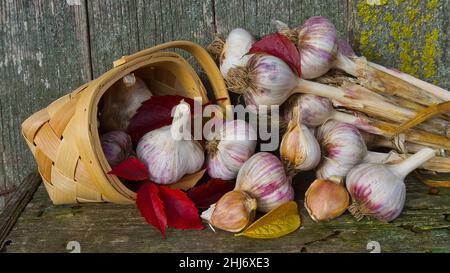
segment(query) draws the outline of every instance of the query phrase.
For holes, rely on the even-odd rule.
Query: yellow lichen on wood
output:
[[[431,80],[437,76],[437,61],[440,55],[437,44],[440,32],[438,28],[429,28],[437,24],[435,16],[439,3],[437,0],[431,0],[426,2],[415,0],[396,0],[394,1],[388,1],[382,5],[378,4],[370,4],[366,1],[359,1],[357,8],[360,19],[363,23],[360,35],[360,49],[362,54],[368,59],[375,62],[382,59],[382,52],[386,52],[393,55],[392,58],[398,60],[397,67],[402,71],[417,77],[420,77]],[[390,35],[387,38],[383,39],[387,33]]]

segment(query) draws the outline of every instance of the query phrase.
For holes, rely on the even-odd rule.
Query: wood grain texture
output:
[[[33,197],[35,192],[41,183],[41,178],[38,173],[32,173],[26,177],[23,182],[19,185],[18,189],[9,201],[7,206],[0,215],[0,253],[2,248],[4,240],[12,228],[15,224],[22,212],[28,204]]]
[[[113,61],[124,55],[131,54],[143,49],[157,44],[174,40],[189,40],[206,45],[213,36],[213,30],[212,5],[210,1],[198,0],[145,1],[141,0],[121,1],[104,0],[100,1],[89,1],[88,7],[90,31],[90,37],[92,52],[92,59],[94,75],[98,76],[112,67]]]
[[[31,155],[20,133],[20,124],[31,114],[41,109],[91,78],[88,43],[87,38],[86,10],[83,1],[38,0],[34,1],[20,0],[0,0],[0,117],[1,121],[0,138],[0,192],[7,191],[16,188],[20,182],[35,166]],[[4,203],[3,198],[9,195],[1,195],[0,204]]]
[[[4,252],[68,252],[65,247],[69,241],[78,241],[81,246],[81,252],[281,252],[369,252],[366,247],[369,241],[376,241],[380,243],[382,252],[450,252],[450,189],[440,189],[437,195],[428,195],[428,187],[411,177],[406,181],[407,195],[405,209],[401,216],[391,223],[382,223],[377,221],[365,220],[358,222],[348,213],[333,221],[321,223],[316,223],[311,220],[304,209],[302,200],[308,183],[303,177],[299,177],[296,191],[302,218],[302,228],[289,235],[278,239],[260,240],[234,236],[230,233],[217,230],[216,234],[209,228],[199,231],[168,229],[166,241],[162,239],[158,231],[145,223],[134,206],[125,206],[110,204],[88,204],[73,206],[52,206],[44,189],[40,188],[5,241]]]

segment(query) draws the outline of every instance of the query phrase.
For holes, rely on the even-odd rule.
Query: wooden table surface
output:
[[[71,252],[67,248],[68,242],[75,241],[79,243],[81,252],[295,252],[369,252],[368,245],[380,246],[380,252],[450,252],[450,188],[442,188],[430,195],[429,188],[413,176],[409,176],[406,182],[407,192],[405,209],[401,216],[391,223],[385,223],[365,219],[358,222],[347,212],[342,216],[330,222],[316,223],[310,219],[302,204],[305,190],[310,181],[297,182],[296,190],[301,212],[302,225],[300,229],[287,236],[278,239],[262,240],[234,236],[230,233],[218,230],[214,233],[209,227],[199,231],[178,230],[168,229],[166,240],[162,239],[160,233],[146,223],[134,206],[130,205],[100,204],[89,204],[56,206],[52,205],[43,186],[39,186],[33,198],[28,204],[9,234],[4,237],[2,252]],[[25,184],[39,185],[39,179],[35,174]]]

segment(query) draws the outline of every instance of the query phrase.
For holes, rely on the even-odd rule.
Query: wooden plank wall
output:
[[[159,43],[176,39],[187,39],[206,45],[216,33],[223,34],[236,27],[244,27],[259,36],[273,32],[272,19],[280,19],[294,27],[310,16],[319,15],[326,16],[335,23],[342,37],[347,37],[357,52],[364,54],[371,60],[387,65],[396,67],[446,88],[450,88],[450,58],[449,41],[450,25],[448,17],[450,10],[450,1],[446,0],[287,0],[177,0],[157,1],[131,0],[33,0],[0,0],[0,117],[1,121],[0,144],[0,211],[8,196],[26,175],[35,168],[33,159],[20,134],[20,124],[27,117],[59,97],[111,68],[113,61],[119,57]]]

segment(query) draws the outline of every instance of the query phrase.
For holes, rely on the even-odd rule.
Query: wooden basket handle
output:
[[[143,50],[131,55],[121,57],[121,58],[113,62],[114,68],[134,59],[155,53],[162,50],[175,48],[182,49],[190,53],[200,65],[207,75],[213,89],[214,95],[218,103],[223,107],[230,104],[230,101],[228,92],[222,76],[217,66],[207,51],[201,46],[193,42],[180,40],[181,41],[174,41],[165,43]]]

